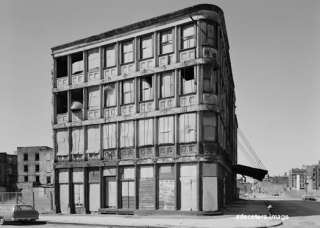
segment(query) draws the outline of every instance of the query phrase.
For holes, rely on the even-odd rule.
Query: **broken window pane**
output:
[[[179,142],[182,143],[188,142],[192,142],[196,141],[196,114],[194,113],[191,113],[187,114],[183,114],[179,116]]]
[[[186,94],[194,93],[196,92],[195,77],[194,72],[194,68],[192,67],[186,67],[188,68],[183,68],[181,71],[181,92],[183,95]]]
[[[57,92],[56,99],[56,108],[57,114],[63,114],[68,112],[67,101],[67,92],[59,92],[58,94]]]
[[[116,93],[115,84],[107,84],[109,85],[105,85],[104,88],[105,103],[105,107],[109,107],[116,106]]]
[[[153,99],[152,82],[152,76],[147,76],[149,77],[145,77],[141,79],[141,100],[144,101],[152,100]]]
[[[130,122],[122,122],[120,125],[120,147],[129,147],[134,146],[134,122],[132,121],[128,121]]]
[[[138,125],[139,131],[139,146],[150,145],[154,144],[153,143],[153,121],[152,119],[148,119],[146,120],[139,120],[139,127]]]
[[[75,74],[82,73],[84,69],[83,57],[83,53],[81,52],[71,55],[72,69],[72,74]]]
[[[122,44],[122,63],[128,63],[133,62],[133,41],[129,41],[127,42]]]
[[[152,40],[153,42],[152,37],[153,36],[149,36],[149,37],[142,38],[141,43],[141,59],[144,59],[149,58],[153,56],[153,52],[152,47],[153,49]]]
[[[134,84],[133,80],[129,80],[131,81],[124,81],[122,85],[122,90],[123,104],[127,104],[134,103]]]
[[[161,91],[160,92],[160,98],[164,98],[173,97],[174,95],[174,81],[173,72],[166,72],[162,74],[160,80]]]
[[[68,65],[67,56],[64,56],[56,58],[56,78],[65,77],[68,75]]]
[[[159,137],[159,144],[173,143],[174,137],[174,118],[173,116],[169,116],[167,117],[160,117],[158,121]]]
[[[83,89],[74,89],[76,90],[71,90],[71,108],[70,106],[71,111],[75,112],[77,111],[81,111],[83,107]]]
[[[88,70],[91,71],[99,68],[100,64],[100,60],[99,49],[96,49],[88,51]]]
[[[168,31],[161,32],[160,45],[160,52],[161,54],[165,54],[173,52],[173,41],[172,30],[168,30]]]
[[[106,50],[106,67],[112,67],[116,65],[116,57],[115,46],[109,46],[111,47],[107,47]]]
[[[193,24],[185,26],[182,29],[182,49],[185,49],[195,47],[195,28]]]

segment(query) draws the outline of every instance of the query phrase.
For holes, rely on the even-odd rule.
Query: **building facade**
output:
[[[8,154],[3,152],[0,152],[0,192],[12,192],[16,191],[17,187],[16,185],[17,183],[17,156],[12,154]]]
[[[306,169],[305,169],[294,168],[289,171],[289,177],[288,179],[289,183],[289,187],[290,189],[299,190],[305,189],[306,179],[307,181]]]
[[[105,212],[147,210],[192,211],[200,212],[217,211],[236,196],[236,177],[232,170],[237,161],[237,121],[235,113],[235,93],[229,53],[229,47],[223,12],[219,7],[212,5],[198,5],[69,43],[52,48],[53,63],[53,135],[55,158],[55,195],[57,212],[66,213],[87,213],[97,211]]]
[[[53,149],[49,147],[45,146],[31,146],[29,147],[17,147],[18,186],[19,189],[26,189],[31,188],[37,186],[46,186],[48,187],[53,186],[54,180],[54,175],[53,166],[54,156]]]

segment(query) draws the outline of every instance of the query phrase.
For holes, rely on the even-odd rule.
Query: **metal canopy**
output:
[[[233,171],[238,174],[248,176],[258,180],[261,181],[263,180],[265,176],[268,172],[267,170],[256,168],[251,167],[237,164],[233,166]]]

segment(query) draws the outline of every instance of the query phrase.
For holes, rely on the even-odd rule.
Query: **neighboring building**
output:
[[[54,175],[53,166],[54,156],[53,149],[49,147],[45,146],[31,146],[29,147],[17,147],[18,171],[18,188],[20,189],[31,188],[37,186],[44,186],[48,187],[53,186],[54,180]]]
[[[315,164],[312,170],[312,189],[315,190],[320,190],[320,160],[316,166]]]
[[[17,187],[16,185],[17,183],[17,156],[12,154],[8,154],[4,152],[0,152],[0,192],[12,192],[16,191]]]
[[[298,190],[305,189],[306,179],[307,181],[306,169],[305,169],[294,168],[289,171],[289,175],[288,179],[289,183],[289,188],[291,189]]]
[[[217,211],[236,197],[236,176],[232,171],[232,166],[237,163],[237,121],[235,111],[235,93],[229,53],[229,47],[223,12],[218,6],[202,4],[157,17],[52,48],[53,64],[53,122],[55,161],[55,194],[57,212],[68,213],[78,213],[98,211],[105,212],[144,210]]]

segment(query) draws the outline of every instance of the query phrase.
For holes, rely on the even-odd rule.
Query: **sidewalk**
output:
[[[131,227],[171,227],[169,228],[185,227],[189,228],[193,227],[206,228],[217,227],[221,228],[260,227],[271,227],[278,226],[282,224],[281,220],[259,218],[246,218],[242,217],[241,219],[237,218],[237,215],[264,215],[268,214],[264,201],[251,201],[241,200],[234,203],[224,210],[224,215],[212,216],[200,216],[178,215],[150,215],[146,216],[132,215],[77,215],[74,214],[70,215],[41,215],[40,220],[55,224],[66,224],[100,226],[98,225],[106,226]]]

